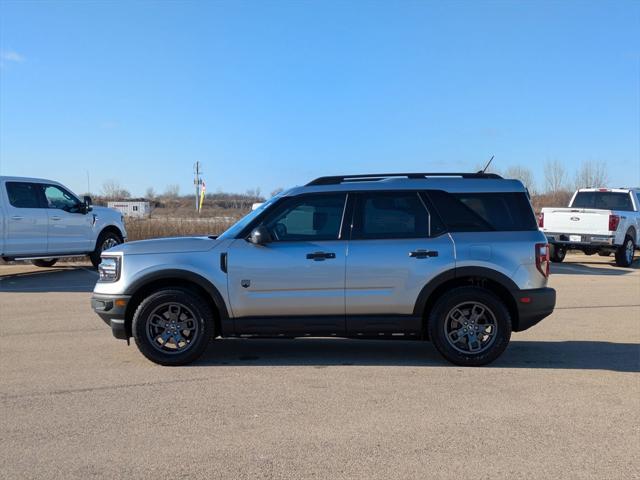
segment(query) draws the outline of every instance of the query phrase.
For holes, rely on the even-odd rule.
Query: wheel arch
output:
[[[638,241],[637,234],[636,230],[634,226],[630,226],[625,234],[625,236],[631,236],[632,240],[633,238],[634,245],[638,245]]]
[[[96,238],[96,248],[98,247],[97,243],[102,235],[106,232],[113,233],[117,235],[118,235],[121,240],[124,240],[124,236],[122,231],[117,226],[113,225],[105,225],[100,231]]]
[[[425,285],[419,295],[414,307],[414,315],[419,316],[423,319],[423,338],[428,338],[427,320],[431,311],[442,294],[456,287],[473,286],[484,288],[490,291],[503,301],[511,317],[513,331],[519,331],[519,316],[516,301],[513,292],[520,289],[514,281],[498,271],[483,267],[462,267],[447,271],[437,276]]]
[[[201,296],[209,305],[214,313],[214,328],[216,336],[225,333],[233,333],[233,326],[229,318],[225,302],[220,292],[210,281],[198,274],[185,270],[173,269],[149,274],[138,279],[127,288],[126,294],[131,296],[125,312],[125,324],[128,334],[131,335],[131,327],[134,313],[141,302],[153,292],[163,288],[178,287],[188,289]]]

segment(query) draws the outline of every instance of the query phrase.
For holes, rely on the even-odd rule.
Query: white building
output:
[[[108,201],[108,207],[115,209],[121,212],[124,216],[137,217],[144,217],[148,216],[151,212],[150,206],[150,202],[146,201]]]

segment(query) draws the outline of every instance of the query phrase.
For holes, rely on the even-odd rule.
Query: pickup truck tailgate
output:
[[[610,234],[609,227],[609,215],[613,212],[605,210],[562,208],[543,208],[544,218],[544,224],[543,231],[550,232],[584,234],[595,234],[606,235]]]

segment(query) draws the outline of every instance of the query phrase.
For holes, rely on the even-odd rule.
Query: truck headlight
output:
[[[99,278],[98,282],[115,282],[120,278],[121,257],[103,257],[98,267]]]

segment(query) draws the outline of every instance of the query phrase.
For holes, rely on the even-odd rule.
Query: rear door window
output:
[[[18,182],[7,182],[6,186],[9,202],[14,208],[42,208],[41,195],[41,185],[36,183]]]
[[[631,200],[631,196],[627,193],[621,192],[608,192],[587,191],[583,192],[578,192],[572,204],[572,208],[585,208],[609,210],[629,211],[633,211],[633,205]]]
[[[354,219],[354,225],[352,239],[380,239],[425,238],[429,236],[429,214],[417,192],[406,191],[404,192],[379,192],[363,193],[358,195]]]
[[[451,193],[439,190],[428,191],[429,196],[449,232],[500,231],[531,231],[537,229],[535,217],[526,193],[522,192],[461,193]]]

